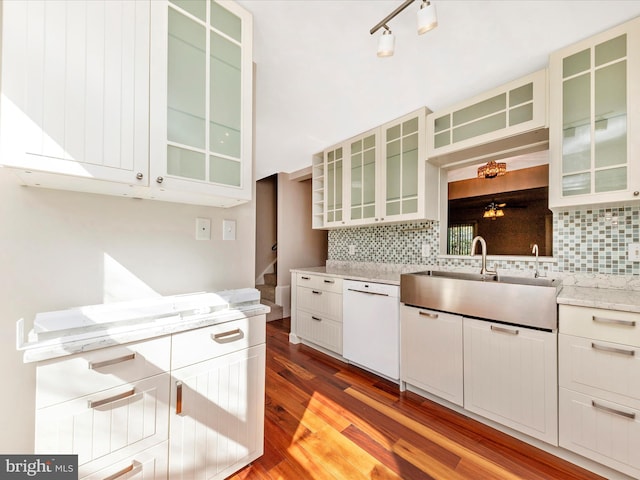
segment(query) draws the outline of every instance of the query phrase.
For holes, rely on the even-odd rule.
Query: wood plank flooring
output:
[[[343,363],[306,346],[289,344],[288,337],[290,322],[288,318],[267,323],[266,409],[265,418],[265,452],[263,456],[233,476],[232,480],[263,479],[270,480],[335,479],[391,479],[414,480],[437,479],[525,479],[530,480],[553,479],[600,479],[603,478],[412,393],[400,393],[398,386],[358,368]]]

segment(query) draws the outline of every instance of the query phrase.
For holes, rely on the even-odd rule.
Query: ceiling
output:
[[[388,23],[396,38],[395,55],[387,58],[376,57],[378,34],[370,35],[369,30],[401,4],[401,0],[239,0],[254,16],[254,61],[256,65],[256,125],[255,138],[256,180],[280,172],[292,172],[310,165],[312,155],[331,145],[403,115],[424,105],[435,111],[545,67],[550,52],[640,15],[640,0],[579,1],[575,0],[432,0],[437,9],[439,27],[419,37],[416,32],[416,15],[418,0]]]

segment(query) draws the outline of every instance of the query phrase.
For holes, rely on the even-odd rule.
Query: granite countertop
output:
[[[23,319],[17,321],[17,348],[24,352],[22,360],[26,363],[45,360],[127,343],[134,342],[268,313],[270,308],[260,303],[260,294],[256,289],[249,288],[211,293],[203,293],[165,297],[136,301],[78,307],[66,310],[38,314],[25,342]]]
[[[625,289],[617,289],[599,288],[575,286],[564,286],[557,297],[557,303],[561,305],[568,305],[588,307],[640,313],[640,291]]]
[[[320,267],[311,267],[291,269],[291,272],[302,273],[321,274],[329,276],[352,280],[366,281],[380,283],[396,285],[400,285],[400,277],[402,273],[407,273],[398,270],[355,267],[347,266],[333,266],[329,265]]]

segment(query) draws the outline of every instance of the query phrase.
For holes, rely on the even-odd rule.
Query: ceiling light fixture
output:
[[[479,167],[477,171],[478,175],[478,178],[494,178],[498,176],[506,175],[506,163],[490,161],[488,163]]]
[[[381,57],[390,56],[394,54],[395,38],[387,24],[392,19],[416,0],[405,0],[401,5],[383,19],[370,30],[370,34],[373,34],[381,28],[386,28],[379,40],[377,56]],[[437,26],[437,20],[435,6],[428,0],[423,0],[420,9],[417,13],[418,34],[423,34]]]
[[[381,57],[392,56],[394,52],[395,42],[395,37],[387,25],[382,25],[385,29],[382,36],[379,39],[377,54],[377,56]]]
[[[438,25],[435,7],[429,0],[423,0],[417,15],[418,34],[421,35],[436,27]]]
[[[501,208],[505,206],[505,204],[497,204],[494,202],[492,202],[486,206],[483,214],[483,218],[487,218],[491,220],[495,220],[500,217],[504,217],[504,212]]]

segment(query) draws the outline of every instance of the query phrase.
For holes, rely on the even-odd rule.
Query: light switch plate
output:
[[[354,255],[355,253],[355,245],[349,245],[349,255]]]
[[[222,240],[236,240],[236,220],[223,220],[223,227]]]
[[[211,240],[211,220],[207,218],[196,218],[196,231],[195,236],[196,240]]]
[[[430,254],[430,245],[425,243],[426,244],[422,244],[421,252],[421,256],[424,258],[429,256]]]
[[[628,245],[628,259],[629,261],[638,262],[640,261],[640,243],[631,243],[629,244]]]

